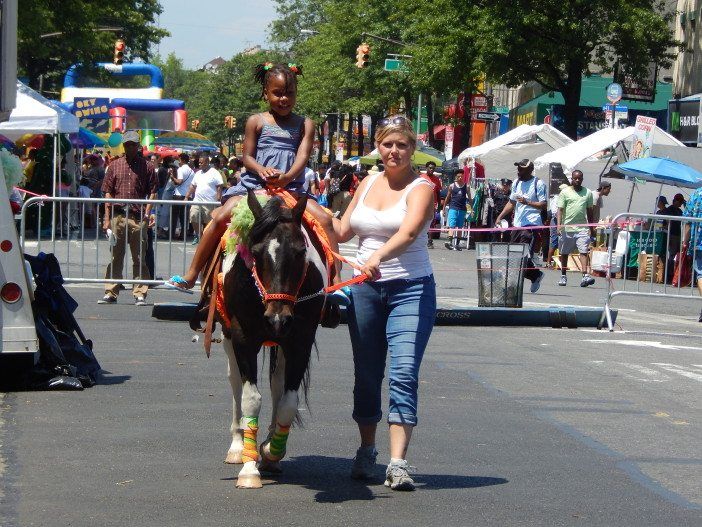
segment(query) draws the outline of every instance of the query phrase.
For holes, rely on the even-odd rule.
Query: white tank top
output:
[[[359,238],[356,260],[359,265],[363,265],[372,253],[384,245],[399,229],[407,214],[407,197],[413,188],[421,184],[432,185],[425,178],[418,177],[407,186],[400,199],[396,204],[389,208],[381,211],[367,207],[364,202],[371,187],[384,173],[380,173],[369,177],[369,181],[352,214],[350,220],[351,228]],[[381,277],[377,281],[385,281],[397,279],[414,279],[424,277],[433,274],[427,247],[430,219],[423,227],[418,236],[406,250],[399,256],[381,263],[380,267]],[[355,270],[356,275],[361,274]]]

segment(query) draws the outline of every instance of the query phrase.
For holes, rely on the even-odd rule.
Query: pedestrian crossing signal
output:
[[[356,67],[361,68],[366,68],[369,62],[371,50],[370,45],[364,42],[357,47],[357,51],[356,58],[357,58]]]
[[[114,50],[113,63],[118,66],[123,64],[123,59],[125,46],[125,42],[121,39],[118,39],[115,43]]]

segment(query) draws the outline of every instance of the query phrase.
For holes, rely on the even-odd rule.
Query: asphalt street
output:
[[[133,307],[129,293],[121,295],[119,305],[96,306],[101,288],[77,285],[69,290],[79,302],[78,318],[106,373],[100,384],[82,392],[11,392],[0,396],[0,526],[165,525],[471,525],[610,525],[637,526],[702,525],[702,459],[699,454],[702,426],[702,324],[696,322],[701,302],[623,297],[614,306],[620,308],[619,329],[613,333],[588,329],[440,327],[434,330],[421,371],[420,414],[408,459],[416,469],[417,492],[394,493],[382,485],[383,464],[388,458],[386,439],[381,435],[378,477],[365,485],[347,477],[358,440],[351,416],[352,365],[350,344],[346,327],[318,332],[319,357],[312,360],[309,404],[301,409],[305,427],[292,429],[283,476],[265,480],[262,490],[245,491],[234,488],[238,467],[222,463],[230,440],[231,402],[224,353],[218,345],[209,360],[185,323],[153,320],[150,308]],[[456,253],[436,248],[432,253],[441,305],[474,305],[477,294],[473,251]],[[525,305],[602,305],[604,280],[589,288],[555,286],[558,274],[550,270],[538,295],[525,294]],[[148,301],[184,301],[182,293],[154,290]],[[264,381],[263,424],[268,420],[271,401]]]

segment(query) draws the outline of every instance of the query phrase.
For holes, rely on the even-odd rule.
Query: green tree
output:
[[[469,22],[472,26],[472,35],[466,42],[476,45],[478,64],[490,80],[513,86],[529,81],[535,81],[548,90],[561,92],[565,101],[565,133],[575,139],[582,78],[595,72],[611,73],[617,62],[639,78],[652,61],[668,67],[675,56],[669,51],[677,45],[668,23],[672,15],[663,14],[663,2],[656,0],[543,0],[537,3],[530,0],[482,0]]]
[[[276,11],[280,17],[272,22],[269,28],[272,42],[286,45],[290,48],[294,48],[306,39],[306,35],[303,30],[314,32],[325,20],[324,13],[327,0],[276,0]]]
[[[88,65],[98,62],[108,62],[112,60],[113,48],[116,37],[123,37],[127,46],[125,61],[136,59],[149,60],[151,47],[169,34],[166,30],[158,28],[155,24],[156,17],[162,10],[158,0],[102,0],[98,2],[84,2],[57,0],[23,0],[19,9],[18,28],[18,65],[19,75],[28,77],[30,86],[38,89],[40,76],[44,78],[44,88],[50,91],[58,91],[64,74],[72,64],[79,63]],[[100,30],[105,28],[123,28],[117,32]]]

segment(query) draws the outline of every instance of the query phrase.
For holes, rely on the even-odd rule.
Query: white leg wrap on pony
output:
[[[244,448],[242,454],[242,460],[244,464],[239,474],[237,482],[237,487],[244,488],[259,488],[262,486],[260,478],[260,474],[256,466],[258,459],[257,443],[258,421],[261,405],[261,395],[256,385],[246,380],[243,386],[242,395],[242,408],[243,416],[241,420],[241,424],[244,431]]]
[[[242,382],[232,343],[230,339],[223,338],[223,346],[228,357],[228,376],[232,390],[233,408],[233,418],[230,430],[232,437],[232,441],[226,456],[225,463],[234,464],[242,463],[242,453],[244,445],[243,438],[243,429],[241,428],[242,410],[241,406],[242,390]]]

